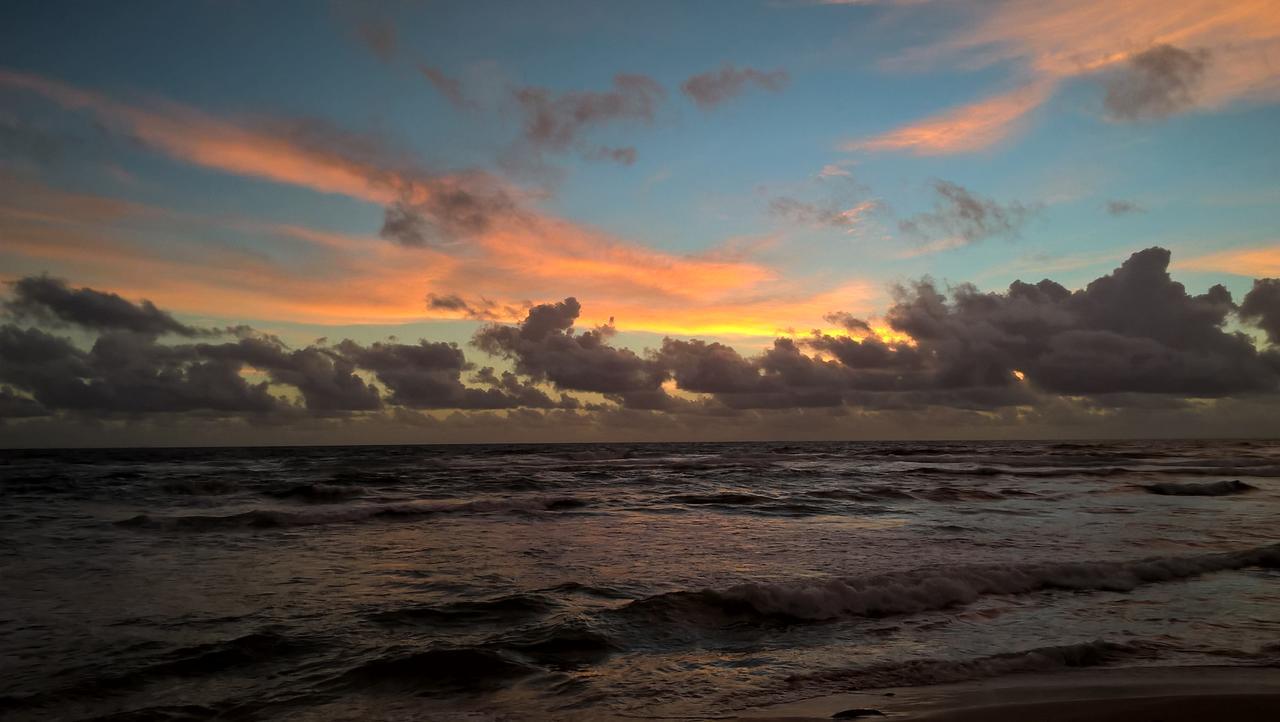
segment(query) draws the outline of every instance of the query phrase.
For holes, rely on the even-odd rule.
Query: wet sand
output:
[[[764,720],[877,719],[927,720],[935,722],[1182,722],[1216,720],[1227,722],[1270,722],[1280,719],[1280,668],[1202,667],[1095,669],[1046,674],[1029,674],[946,685],[869,690],[828,696],[753,710],[740,715],[740,719],[758,722]],[[855,710],[865,710],[861,715],[850,714]]]

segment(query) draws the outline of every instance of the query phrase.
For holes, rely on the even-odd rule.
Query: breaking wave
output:
[[[379,658],[364,663],[346,672],[339,681],[350,687],[364,689],[373,686],[432,691],[466,691],[490,689],[535,672],[536,668],[496,651],[476,648],[439,648],[415,653]]]
[[[971,603],[985,596],[1025,594],[1050,590],[1089,591],[1129,591],[1142,585],[1186,579],[1209,573],[1255,567],[1280,568],[1280,544],[1236,552],[1115,562],[1081,562],[955,567],[861,577],[845,577],[772,583],[747,583],[724,590],[678,591],[639,600],[622,609],[625,613],[676,622],[713,624],[744,618],[819,621],[853,617],[881,617],[930,611]]]

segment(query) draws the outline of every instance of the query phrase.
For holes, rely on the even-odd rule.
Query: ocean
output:
[[[13,720],[362,719],[583,719],[732,716],[743,710],[847,690],[936,683],[1083,666],[1280,665],[1280,441],[1139,441],[1129,442],[622,444],[0,451],[0,716]]]

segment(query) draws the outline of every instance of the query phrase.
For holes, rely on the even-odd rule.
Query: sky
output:
[[[1079,438],[1129,436],[1276,436],[1280,426],[1280,10],[1269,0],[908,0],[677,2],[202,2],[9,2],[0,29],[0,438],[5,446],[900,438]]]

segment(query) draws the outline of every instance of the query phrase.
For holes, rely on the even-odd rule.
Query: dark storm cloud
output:
[[[330,348],[315,345],[293,351],[275,338],[251,337],[241,339],[236,343],[198,345],[194,350],[201,356],[241,364],[267,373],[272,383],[293,386],[301,395],[308,411],[322,413],[375,410],[382,407],[381,397],[376,387],[365,381],[357,372],[356,364],[352,360]]]
[[[391,393],[387,403],[417,409],[506,409],[519,407],[554,408],[559,405],[543,392],[507,373],[501,378],[495,376],[491,367],[482,371],[480,379],[488,388],[466,387],[461,380],[461,373],[472,368],[456,344],[422,341],[418,344],[376,343],[366,346],[347,340],[335,347],[341,354],[359,367],[370,370]]]
[[[664,378],[662,370],[654,363],[641,357],[631,350],[611,346],[607,341],[613,329],[606,327],[576,333],[573,326],[580,312],[580,305],[575,298],[567,298],[563,302],[533,306],[520,326],[490,325],[475,333],[473,344],[482,351],[514,362],[516,372],[538,380],[545,380],[564,390],[598,392],[608,394],[632,394],[658,391]]]
[[[1158,119],[1186,110],[1194,105],[1197,92],[1209,61],[1209,53],[1205,49],[1190,51],[1162,43],[1133,56],[1126,67],[1107,81],[1104,103],[1112,117],[1122,120]]]
[[[248,384],[239,374],[240,364],[235,361],[199,358],[191,346],[165,346],[156,343],[153,336],[115,330],[99,336],[90,351],[81,351],[68,341],[34,329],[22,329],[10,324],[0,327],[0,381],[30,394],[38,403],[51,410],[133,414],[206,410],[231,413],[267,412],[279,408],[279,401],[268,393],[266,383]]]
[[[818,334],[799,342],[781,338],[762,355],[749,358],[722,344],[668,339],[653,358],[684,390],[711,394],[730,408],[809,407],[845,403],[874,408],[922,408],[937,406],[979,409],[1040,402],[1040,393],[1100,396],[1132,404],[1153,394],[1210,397],[1280,391],[1280,366],[1273,357],[1259,353],[1246,336],[1224,330],[1235,308],[1229,293],[1219,285],[1194,297],[1168,276],[1169,252],[1155,247],[1135,254],[1116,270],[1075,293],[1048,279],[1035,284],[1015,282],[1004,293],[984,293],[964,283],[946,295],[928,280],[901,289],[886,317],[892,329],[911,335],[915,344],[887,343],[869,334],[865,321],[836,313],[829,318],[864,338]],[[1267,290],[1259,290],[1259,306]]]
[[[1105,205],[1106,211],[1113,216],[1120,216],[1144,212],[1146,210],[1136,203],[1125,200],[1108,200]]]
[[[709,110],[745,92],[750,85],[772,92],[781,92],[789,82],[789,75],[785,70],[761,71],[750,67],[738,68],[731,65],[725,65],[719,69],[705,72],[688,78],[681,86],[682,92],[691,99],[703,110]]]
[[[36,400],[17,394],[11,387],[0,387],[0,419],[13,419],[46,416],[49,412]]]
[[[523,117],[523,138],[533,149],[562,152],[576,146],[585,131],[610,123],[624,121],[650,123],[654,120],[658,106],[665,99],[665,90],[654,80],[645,75],[619,74],[614,77],[612,89],[607,91],[579,91],[559,92],[531,86],[514,89],[513,95]],[[627,154],[625,150],[621,155],[605,153],[609,159],[621,162],[634,161],[634,154]],[[584,151],[589,158],[598,149],[590,148]]]
[[[290,428],[353,417],[452,428],[527,422],[542,430],[613,424],[636,433],[710,424],[725,429],[757,428],[789,435],[788,418],[819,436],[823,424],[879,423],[890,418],[905,424],[1014,424],[1020,417],[1085,433],[1100,415],[1138,427],[1165,413],[1189,430],[1197,413],[1219,417],[1218,407],[1259,417],[1280,400],[1280,351],[1260,351],[1247,334],[1227,330],[1235,320],[1258,324],[1275,344],[1280,333],[1280,280],[1260,278],[1238,308],[1222,285],[1193,295],[1168,275],[1169,251],[1152,247],[1134,254],[1115,270],[1074,291],[1048,279],[1033,283],[1016,281],[1000,292],[984,292],[966,283],[944,290],[928,279],[899,287],[884,322],[911,341],[883,341],[863,319],[835,312],[826,319],[850,332],[777,339],[761,353],[745,354],[725,344],[701,339],[664,339],[658,348],[639,352],[614,345],[612,325],[585,330],[575,328],[582,310],[576,299],[532,306],[519,324],[488,324],[472,337],[477,351],[510,362],[510,369],[476,366],[458,345],[432,341],[316,344],[293,350],[278,339],[241,327],[229,343],[161,343],[153,328],[101,327],[88,349],[38,328],[0,325],[0,414],[8,431],[42,417],[137,419],[153,413],[183,414],[185,418],[242,418]],[[445,296],[433,301],[454,311],[473,307],[465,298]],[[599,393],[605,399],[580,402],[565,392]],[[487,409],[513,416],[476,416]],[[448,418],[425,411],[454,410]]]
[[[517,372],[550,381],[561,388],[619,394],[620,403],[636,408],[660,408],[672,398],[659,388],[670,377],[682,391],[705,394],[728,409],[814,408],[851,404],[869,408],[898,409],[944,406],[980,410],[1041,403],[1046,393],[1091,396],[1132,404],[1155,395],[1203,397],[1273,393],[1280,389],[1280,364],[1254,347],[1247,336],[1224,329],[1237,307],[1221,285],[1194,296],[1168,276],[1169,252],[1154,247],[1135,254],[1112,273],[1074,292],[1052,281],[1015,282],[1003,293],[985,293],[965,283],[944,294],[929,280],[901,288],[885,319],[894,330],[910,335],[913,343],[890,343],[873,336],[866,321],[838,313],[828,317],[861,338],[818,334],[802,340],[778,339],[764,353],[748,357],[717,341],[665,339],[660,349],[643,355],[610,346],[603,331],[575,334],[572,327],[581,309],[574,299],[535,307],[521,326],[490,326],[476,335],[475,344],[484,351],[514,360]],[[1259,290],[1257,304],[1262,306],[1267,290]]]
[[[580,403],[573,397],[562,393],[559,401],[552,400],[545,392],[508,371],[503,371],[500,375],[491,367],[483,367],[473,376],[472,381],[502,393],[507,400],[504,406],[494,406],[489,408],[552,408],[575,409],[580,407]]]
[[[87,288],[72,289],[62,280],[45,276],[30,276],[12,283],[12,297],[5,304],[6,311],[18,318],[26,317],[75,325],[94,330],[118,329],[147,334],[159,335],[167,333],[188,336],[199,335],[201,331],[181,323],[146,299],[135,304],[114,293],[107,293]]]
[[[1035,212],[1037,208],[1015,201],[1005,204],[981,196],[953,182],[935,179],[931,184],[935,194],[934,210],[899,221],[899,230],[925,240],[954,239],[961,246],[994,237],[1016,237],[1023,226]]]
[[[1278,372],[1254,347],[1247,336],[1223,329],[1235,306],[1228,291],[1220,285],[1194,297],[1168,276],[1169,251],[1152,248],[1133,254],[1121,267],[1074,293],[1047,279],[1034,285],[1016,281],[1005,293],[982,293],[968,284],[955,288],[949,302],[930,282],[904,290],[886,318],[895,329],[910,334],[934,361],[938,381],[945,386],[997,384],[1018,369],[1038,388],[1065,394],[1160,393],[1213,397],[1237,393],[1269,393],[1277,391]]]
[[[1255,279],[1252,289],[1245,296],[1239,310],[1239,317],[1254,324],[1266,332],[1268,340],[1273,344],[1280,345],[1280,278]]]

